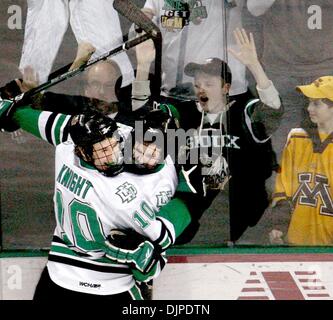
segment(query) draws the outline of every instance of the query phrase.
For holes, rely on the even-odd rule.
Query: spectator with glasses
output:
[[[122,74],[120,68],[116,62],[112,60],[106,60],[97,63],[89,68],[84,75],[84,84],[82,90],[82,95],[70,95],[51,92],[46,92],[33,98],[32,104],[35,109],[48,110],[61,113],[70,114],[76,114],[93,109],[108,115],[113,119],[117,114],[119,109],[127,110],[131,105],[131,94],[130,96],[131,85],[121,88],[122,78]],[[24,69],[22,82],[17,79],[0,88],[1,98],[9,98],[26,91],[38,85],[39,77],[30,66]],[[77,56],[73,64],[75,68],[89,59],[88,57],[94,49],[90,44],[84,43],[80,43]]]
[[[102,61],[93,66],[87,71],[85,79],[84,94],[87,97],[91,98],[96,107],[101,111],[106,112],[110,112],[115,115],[118,110],[118,107],[116,103],[110,103],[113,102],[119,101],[118,97],[117,92],[119,92],[119,87],[121,76],[121,72],[119,67],[115,61],[109,60],[105,60],[107,61]]]

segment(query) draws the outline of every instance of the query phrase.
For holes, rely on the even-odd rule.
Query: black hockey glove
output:
[[[144,118],[144,130],[153,129],[158,129],[165,133],[167,129],[175,129],[179,128],[179,114],[175,107],[171,105],[164,104],[160,104],[158,107],[150,111]]]
[[[11,132],[15,131],[19,129],[19,126],[14,122],[12,118],[13,114],[16,109],[17,106],[15,102],[11,100],[4,100],[0,99],[0,130],[2,131]]]
[[[15,98],[17,95],[21,94],[21,92],[20,88],[15,80],[12,80],[12,81],[8,83],[4,86],[0,88],[0,97],[3,99],[7,99],[7,100]],[[17,80],[20,81],[21,81],[21,79]]]

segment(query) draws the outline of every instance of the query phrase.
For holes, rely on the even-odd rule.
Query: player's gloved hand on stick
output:
[[[39,85],[39,78],[38,73],[34,71],[34,69],[30,66],[28,66],[23,69],[22,79],[16,79],[9,82],[2,87],[0,89],[0,95],[1,99],[14,100],[15,97],[36,87]]]
[[[0,89],[0,95],[1,99],[12,99],[16,96],[20,94],[21,94],[21,90],[19,84],[22,81],[19,79],[15,80],[13,80],[9,82],[2,87]]]
[[[17,106],[15,102],[11,100],[5,100],[7,99],[2,100],[0,97],[0,130],[2,131],[11,132],[15,131],[19,129],[19,126],[13,121],[12,116]]]

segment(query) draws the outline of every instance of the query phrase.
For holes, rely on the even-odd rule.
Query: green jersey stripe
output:
[[[70,118],[70,116],[61,114],[59,114],[55,120],[52,131],[52,139],[54,144],[57,145],[63,142],[63,134],[64,128],[67,124]]]
[[[57,119],[58,114],[54,113],[52,113],[49,117],[46,124],[45,128],[45,132],[47,140],[49,143],[54,145],[54,140],[52,139],[53,133],[52,129],[55,122],[56,117]]]
[[[15,111],[14,118],[15,122],[19,123],[21,128],[39,138],[43,138],[40,132],[38,124],[39,122],[39,118],[41,114],[41,111],[32,109],[29,107],[24,107],[26,108],[17,109],[19,110]]]
[[[59,114],[55,114],[50,112],[44,111],[46,112],[41,112],[38,121],[38,129],[40,133],[41,139],[45,140],[54,145],[62,143],[63,131],[67,124],[71,116],[67,115]]]
[[[130,294],[134,301],[135,300],[144,300],[141,293],[140,289],[138,288],[136,284],[129,290],[129,292]]]
[[[50,112],[44,111],[46,112],[41,112],[38,121],[38,129],[40,133],[41,138],[46,141],[48,141],[47,136],[46,127],[50,117],[53,114]]]

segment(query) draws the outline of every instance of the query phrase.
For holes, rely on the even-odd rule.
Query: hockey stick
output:
[[[50,73],[48,77],[48,81],[61,75],[65,73],[66,72],[68,72],[71,66],[74,61],[64,66],[59,69],[55,70],[54,72]]]
[[[115,0],[113,5],[116,11],[117,11],[131,22],[136,25],[148,34],[149,34],[152,39],[154,43],[156,55],[155,56],[155,75],[156,87],[158,92],[153,92],[153,96],[156,101],[159,101],[161,84],[161,80],[162,50],[162,36],[159,28],[142,12],[140,8],[131,2],[131,0]]]
[[[148,34],[153,38],[161,38],[161,33],[158,27],[143,13],[139,7],[134,4],[131,0],[114,0],[113,6],[115,10],[125,17],[131,22],[135,24]]]
[[[66,72],[56,77],[51,79],[40,85],[30,90],[15,97],[14,100],[16,102],[21,102],[47,89],[57,84],[73,77],[82,72],[92,65],[93,65],[100,61],[105,60],[109,57],[113,56],[121,52],[126,51],[135,46],[151,38],[150,34],[145,34],[141,36],[127,41],[120,46],[99,56],[92,60],[75,69]],[[64,70],[67,66],[60,69],[60,70]]]
[[[72,70],[79,67],[84,64],[88,62],[91,58],[92,54],[97,50],[93,47],[91,43],[87,42],[79,42],[78,45],[76,56],[74,60],[70,63],[61,68],[54,71],[50,74],[49,75],[47,80],[50,80],[59,76],[64,73]]]

